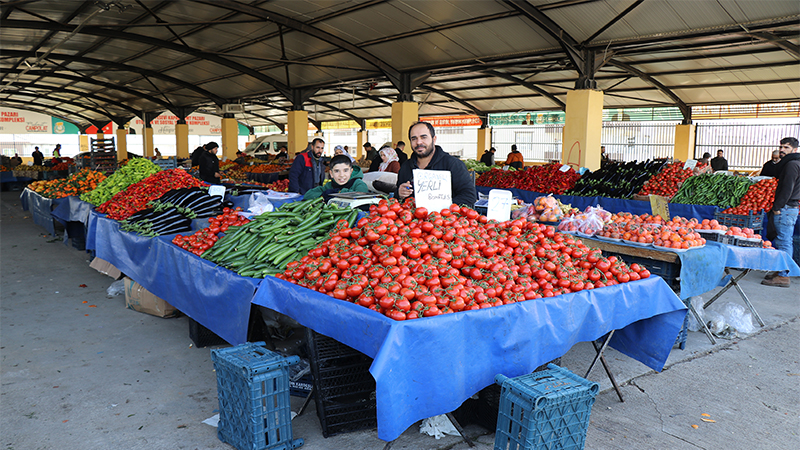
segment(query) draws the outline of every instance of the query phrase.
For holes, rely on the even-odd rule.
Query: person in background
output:
[[[764,163],[759,176],[776,177],[778,176],[777,170],[779,164],[781,160],[781,156],[779,150],[772,151],[771,159]]]
[[[365,153],[365,159],[371,161],[373,161],[378,158],[378,153],[376,149],[372,146],[370,142],[366,142],[363,146]]]
[[[56,158],[60,158],[61,154],[60,155],[61,144],[57,144],[53,151],[53,157]]]
[[[315,138],[311,143],[309,149],[297,155],[289,171],[289,187],[287,191],[296,193],[303,194],[314,188],[322,185],[325,177],[325,166],[322,156],[325,142],[320,138]]]
[[[345,145],[343,148],[343,150],[346,154],[350,154],[349,147],[350,146]]]
[[[407,198],[414,195],[413,183],[413,169],[421,169],[447,171],[451,172],[451,183],[452,203],[459,205],[465,205],[472,208],[477,198],[477,192],[473,181],[464,163],[457,158],[447,153],[440,147],[436,145],[435,129],[432,124],[425,122],[415,122],[409,129],[409,137],[413,152],[412,156],[402,165],[398,174],[398,186],[395,192],[395,197],[403,201]]]
[[[275,160],[287,160],[288,158],[288,150],[286,146],[281,146],[278,153],[275,158]]]
[[[155,147],[154,152],[155,153],[152,159],[154,160],[158,160],[162,158],[162,157],[161,153],[157,147],[156,149]]]
[[[728,171],[728,164],[727,160],[723,156],[723,150],[719,149],[717,152],[717,156],[710,161],[711,167],[714,172],[719,171]]]
[[[518,170],[523,168],[524,162],[523,156],[517,149],[516,143],[511,146],[511,152],[508,156],[505,164]]]
[[[774,242],[777,249],[788,253],[790,259],[793,254],[793,232],[798,216],[798,208],[800,208],[800,153],[798,153],[798,138],[788,137],[780,140],[780,147],[786,154],[779,164],[778,184],[776,190],[772,209],[770,213],[777,234]],[[761,284],[769,286],[790,288],[790,281],[787,270],[778,272],[773,272],[767,275]]]
[[[219,184],[221,179],[219,171],[219,160],[216,155],[219,147],[216,142],[209,142],[203,147],[205,150],[201,155],[199,159],[199,173],[200,179],[211,184]]]
[[[236,154],[237,158],[233,161],[237,164],[242,165],[247,165],[246,154],[242,151],[237,151]]]
[[[370,164],[367,172],[375,172],[379,171],[380,164],[382,163],[382,159],[379,151],[377,151],[375,147],[371,145],[371,150],[374,151],[374,156],[371,158],[366,158],[370,160]],[[387,144],[384,144],[381,148],[385,147]],[[390,142],[388,145],[391,145]]]
[[[194,167],[199,166],[201,156],[206,152],[205,146],[199,146],[192,152],[190,156],[191,162],[191,166]]]
[[[496,150],[493,146],[489,149],[484,151],[484,153],[481,157],[480,162],[490,167],[494,165],[494,155],[496,151]]]
[[[395,149],[398,159],[400,165],[401,165],[406,161],[408,160],[408,156],[405,152],[404,150],[406,145],[404,141],[400,141],[399,140]]]
[[[22,160],[16,152],[14,156],[10,158],[10,167],[13,168],[18,166],[22,164]]]
[[[40,151],[38,146],[36,146],[34,152],[32,153],[33,161],[33,165],[40,166],[44,165],[43,164],[44,157],[42,152]]]
[[[383,172],[387,172],[398,173],[401,166],[395,149],[390,146],[384,146],[379,153],[382,161],[378,168],[378,171]]]
[[[303,196],[304,200],[317,198],[322,196],[325,202],[331,200],[331,194],[343,192],[359,192],[368,193],[368,187],[362,179],[364,174],[358,166],[354,167],[351,160],[348,155],[340,154],[334,156],[330,162],[330,173],[331,179],[321,185],[308,190]]]
[[[605,146],[601,146],[600,148],[601,152],[601,168],[604,168],[609,162],[610,161],[608,156],[606,152]]]
[[[711,166],[709,165],[709,161],[711,157],[710,153],[706,152],[701,159],[697,160],[698,161],[696,165],[693,170],[693,175],[697,175],[711,172]]]
[[[350,159],[351,163],[355,164],[355,160],[354,157],[347,152],[347,146],[343,147],[339,145],[338,145],[334,147],[334,156],[340,155],[344,155],[348,157]]]

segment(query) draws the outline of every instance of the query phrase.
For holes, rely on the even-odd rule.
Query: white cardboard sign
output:
[[[698,161],[694,159],[690,159],[684,164],[683,169],[685,170],[690,169],[688,170],[693,170],[696,166],[698,162]]]
[[[510,220],[511,210],[511,205],[513,200],[511,191],[496,189],[490,190],[487,209],[487,218],[490,220],[495,220],[499,222],[502,222]]]
[[[433,170],[413,169],[413,175],[414,179],[413,184],[416,206],[427,208],[429,212],[438,211],[450,207],[452,203],[452,192],[451,175],[450,171]]]
[[[218,185],[213,185],[209,187],[209,195],[212,196],[219,196],[224,200],[225,193],[226,189],[224,186]]]

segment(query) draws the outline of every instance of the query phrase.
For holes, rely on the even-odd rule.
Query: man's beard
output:
[[[427,147],[423,144],[420,145],[414,148],[414,151],[417,156],[421,158],[425,158],[429,156],[434,152],[435,148],[435,144],[432,143],[431,146]],[[420,152],[419,149],[421,147],[426,149],[422,152]]]

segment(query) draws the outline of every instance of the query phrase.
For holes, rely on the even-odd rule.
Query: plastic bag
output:
[[[736,337],[736,330],[729,325],[721,314],[715,311],[706,311],[707,324],[706,324],[712,334],[717,337],[725,339],[732,339]]]
[[[125,290],[124,285],[124,280],[117,280],[110,285],[107,290],[107,297],[112,298],[115,296],[123,294]]]
[[[574,232],[579,230],[580,223],[578,216],[568,216],[563,218],[557,227],[558,231],[569,232]]]
[[[270,201],[267,194],[259,191],[255,191],[250,197],[248,203],[248,207],[247,211],[255,215],[259,215],[265,212],[269,212],[274,210],[274,207]]]
[[[746,310],[743,306],[731,302],[727,302],[720,308],[720,312],[728,324],[738,332],[742,334],[749,334],[757,330],[753,325],[752,314]]]
[[[701,296],[694,296],[689,299],[691,304],[697,312],[700,318],[700,320],[704,320],[705,311],[703,308],[704,302]],[[692,313],[688,311],[688,330],[697,332],[701,330],[700,324]]]
[[[440,415],[424,419],[420,425],[420,433],[424,433],[434,437],[438,440],[439,439],[447,434],[455,436],[460,436],[460,434],[455,427],[445,415]]]

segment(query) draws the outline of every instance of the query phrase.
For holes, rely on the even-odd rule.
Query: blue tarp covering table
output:
[[[64,201],[63,199],[49,199],[42,196],[30,189],[25,188],[20,195],[20,199],[22,208],[31,212],[34,223],[44,228],[50,235],[55,234],[55,229],[53,221],[52,212],[54,205],[58,205]]]
[[[85,243],[86,228],[88,227],[89,215],[93,207],[90,203],[82,201],[78,196],[69,196],[63,198],[61,202],[52,210],[52,217],[60,222],[65,228],[64,243],[67,244],[69,239],[78,240]]]
[[[723,247],[725,251],[724,263],[724,267],[740,269],[746,269],[766,271],[772,271],[789,270],[789,276],[800,276],[800,267],[794,262],[789,254],[785,252],[773,249],[752,248],[727,245],[714,242],[708,242],[707,246]]]
[[[90,226],[93,245],[98,257],[109,262],[126,275],[155,295],[163,299],[231,344],[236,345],[246,341],[251,300],[260,280],[243,277],[183,250],[171,243],[172,236],[149,238],[132,233],[121,232],[117,221],[103,217],[92,212]]]
[[[655,276],[648,279],[604,288],[481,310],[401,322],[394,321],[366,308],[306,289],[272,277],[264,278],[252,302],[290,316],[305,326],[352,347],[374,358],[370,371],[377,383],[378,436],[387,442],[395,439],[417,420],[452,411],[473,394],[492,383],[497,372],[512,377],[532,372],[538,366],[564,354],[576,343],[594,340],[613,330],[617,330],[610,344],[616,349],[656,370],[661,370],[672,348],[686,313],[685,307],[663,280]],[[431,380],[442,380],[444,376],[446,387],[430,389]]]

